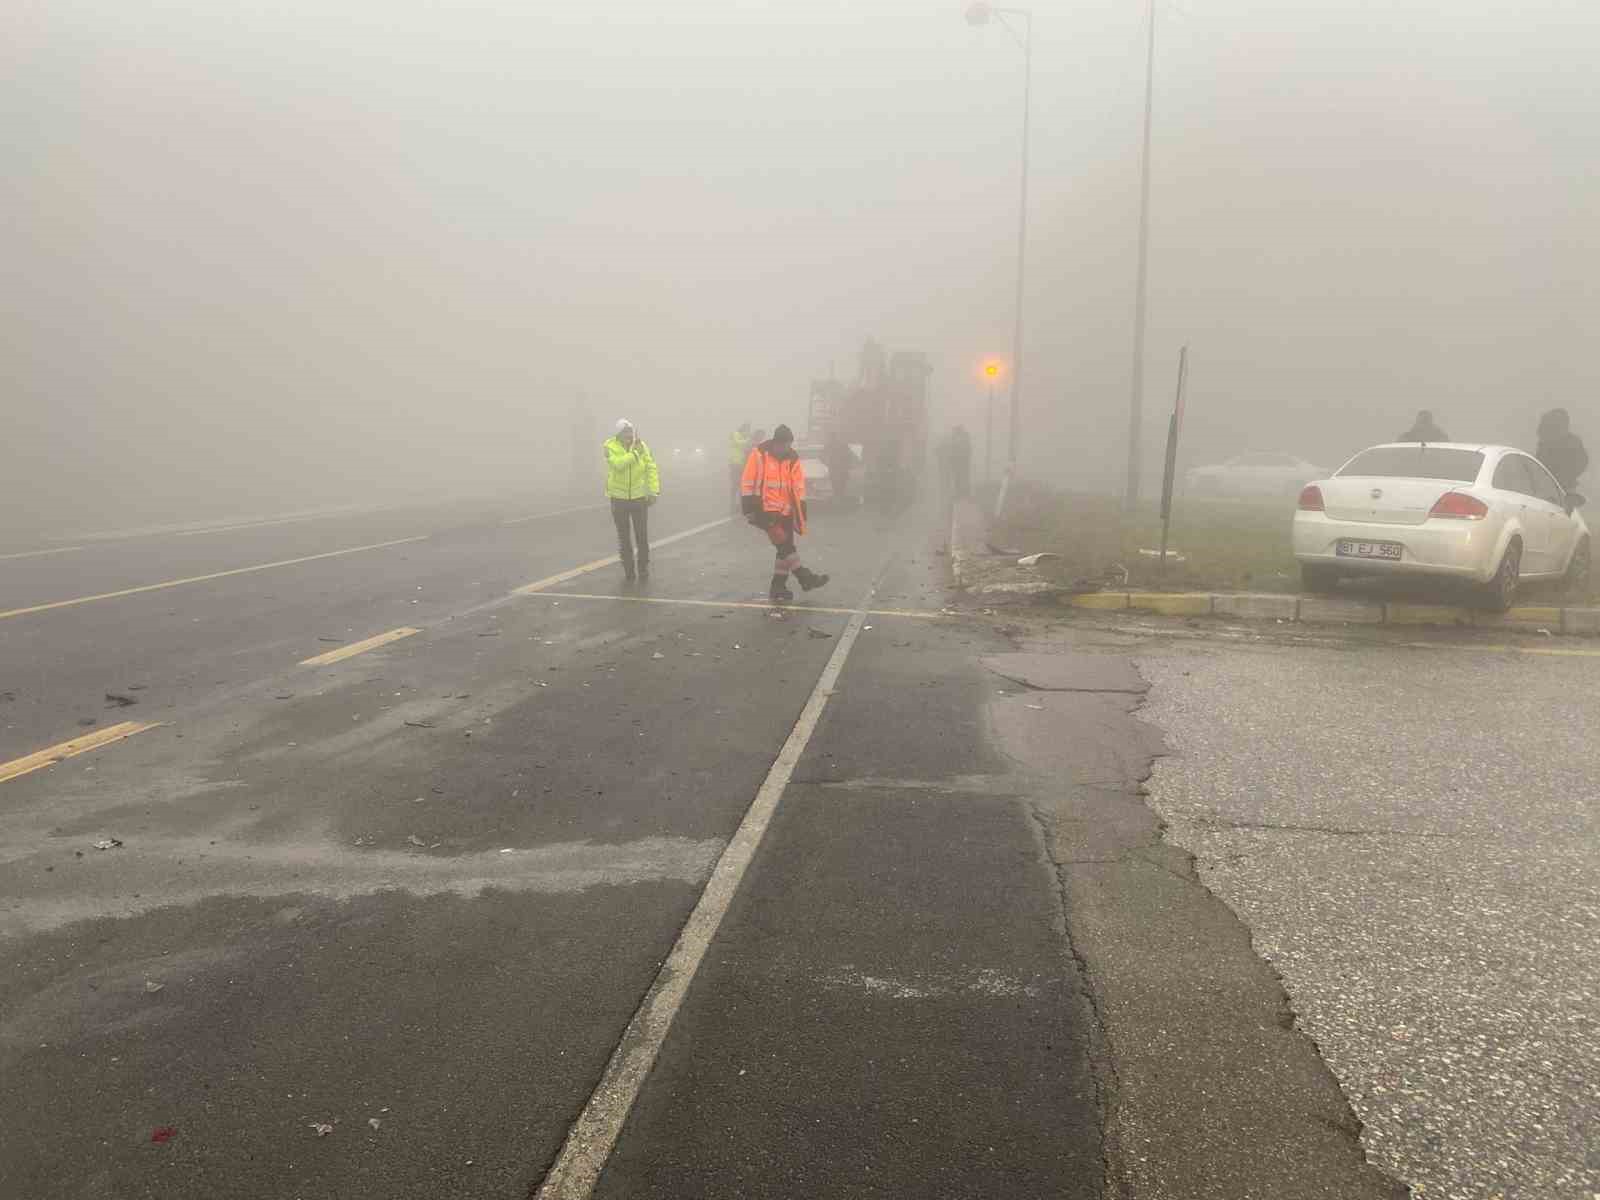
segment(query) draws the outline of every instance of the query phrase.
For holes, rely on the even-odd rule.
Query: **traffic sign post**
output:
[[[1177,451],[1184,413],[1187,370],[1187,345],[1180,350],[1177,387],[1174,409],[1170,419],[1165,461],[1161,507],[1162,530],[1158,571],[1158,582],[1164,582],[1168,555],[1169,537]]]

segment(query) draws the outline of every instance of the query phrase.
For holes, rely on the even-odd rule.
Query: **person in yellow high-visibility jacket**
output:
[[[738,513],[740,506],[740,485],[741,475],[752,444],[750,422],[745,422],[729,434],[728,455],[728,466],[732,511]]]
[[[615,434],[602,445],[607,471],[606,494],[609,499],[617,535],[620,559],[626,582],[633,582],[636,578],[649,579],[648,509],[656,502],[660,492],[659,472],[655,460],[629,420],[623,418],[617,422]]]

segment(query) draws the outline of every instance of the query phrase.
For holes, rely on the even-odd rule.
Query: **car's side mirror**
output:
[[[1585,506],[1587,502],[1586,497],[1581,494],[1574,492],[1567,492],[1565,499],[1565,505],[1566,511],[1569,516],[1576,510]]]

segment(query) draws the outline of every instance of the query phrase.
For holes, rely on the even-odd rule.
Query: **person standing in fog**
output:
[[[1570,415],[1565,408],[1555,408],[1543,414],[1538,424],[1536,457],[1546,466],[1564,490],[1570,492],[1576,490],[1579,478],[1588,467],[1589,459],[1582,440],[1570,430]]]
[[[958,499],[967,499],[971,494],[972,461],[972,441],[970,435],[963,425],[957,425],[950,434],[951,482],[954,496]]]
[[[657,465],[647,446],[638,436],[633,424],[625,418],[617,421],[615,434],[602,445],[606,468],[606,494],[610,502],[625,581],[647,580],[649,575],[648,512],[659,496],[660,483]]]
[[[795,540],[806,531],[805,475],[803,465],[793,447],[793,433],[786,425],[778,425],[771,439],[758,443],[750,453],[741,478],[741,504],[748,522],[763,532],[777,553],[768,598],[776,605],[794,600],[787,581],[792,574],[808,592],[829,582],[829,575],[815,572],[801,564]]]
[[[1442,443],[1450,440],[1447,434],[1434,421],[1433,414],[1428,410],[1418,411],[1416,419],[1412,427],[1395,440],[1403,442]]]
[[[752,443],[750,422],[744,422],[729,435],[728,466],[732,512],[737,513],[740,507],[740,478]]]

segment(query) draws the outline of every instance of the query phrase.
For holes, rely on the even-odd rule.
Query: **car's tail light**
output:
[[[1444,493],[1433,506],[1429,514],[1432,517],[1473,520],[1484,519],[1488,514],[1488,506],[1478,498],[1462,492],[1453,491]]]
[[[1298,508],[1303,511],[1325,511],[1325,504],[1323,495],[1318,485],[1312,484],[1304,487],[1300,493],[1298,501]]]

